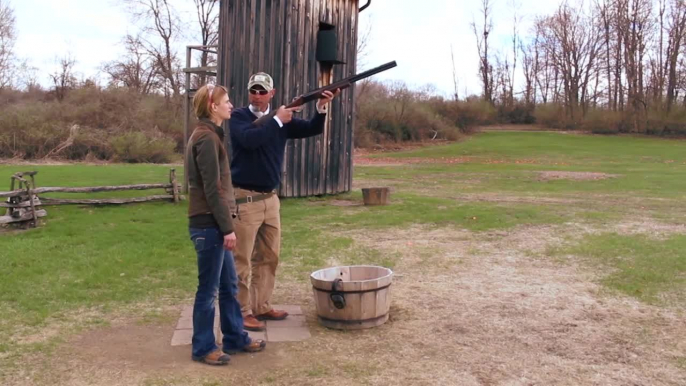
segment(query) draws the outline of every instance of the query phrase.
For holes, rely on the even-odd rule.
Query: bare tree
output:
[[[548,19],[540,17],[536,20],[534,25],[535,41],[535,47],[534,47],[536,62],[534,65],[537,69],[535,75],[536,89],[540,90],[541,102],[544,104],[551,102],[550,95],[553,91],[557,89],[556,74],[556,68],[552,63],[552,58],[551,50],[548,49],[549,44],[546,44],[548,34],[547,29]]]
[[[613,110],[617,110],[617,101],[613,92],[612,60],[613,54],[612,44],[613,22],[610,6],[606,0],[601,1],[603,2],[597,2],[595,6],[597,10],[602,28],[603,46],[602,54],[604,61],[604,69],[606,73],[607,93],[607,99],[608,107]],[[600,65],[600,60],[598,64]]]
[[[579,106],[582,110],[582,114],[585,114],[587,106],[587,95],[589,82],[596,68],[595,63],[599,48],[599,36],[598,29],[593,16],[585,16],[580,8],[576,9],[566,4],[562,4],[553,16],[549,17],[541,24],[543,43],[546,49],[550,54],[551,63],[555,68],[555,73],[561,77],[561,84],[564,95],[565,105],[568,117],[574,122],[581,118],[578,113]]]
[[[360,35],[360,31],[358,31],[358,36],[356,50],[356,56],[357,60],[356,64],[358,72],[366,66],[366,56],[368,55],[369,45],[371,38],[372,29],[371,16],[369,16],[367,26],[364,32]],[[359,119],[360,114],[362,111],[361,106],[366,103],[367,93],[373,89],[375,84],[370,77],[364,80],[355,84],[354,89],[355,95],[354,102],[355,120]]]
[[[617,23],[624,42],[624,69],[627,85],[627,99],[633,123],[633,131],[642,131],[644,125],[641,121],[645,118],[647,107],[644,96],[643,61],[645,53],[647,31],[651,29],[652,4],[651,0],[617,0],[615,4],[617,8]]]
[[[454,88],[454,93],[453,97],[456,102],[459,99],[458,86],[458,79],[456,69],[454,55],[453,46],[451,43],[451,52],[452,68],[452,72]]]
[[[534,105],[536,101],[536,82],[538,77],[539,67],[538,35],[535,35],[532,41],[525,46],[520,40],[519,46],[522,56],[523,73],[525,80],[524,91],[523,91],[525,103],[530,106]]]
[[[666,63],[667,83],[666,108],[669,113],[677,96],[676,92],[678,83],[678,76],[679,60],[684,42],[684,36],[686,32],[686,4],[680,0],[673,0],[670,6],[670,12],[668,24],[668,45],[666,51]]]
[[[472,22],[471,26],[475,35],[479,59],[479,73],[482,83],[484,100],[493,104],[493,68],[490,61],[489,54],[489,44],[488,39],[492,28],[491,9],[491,4],[490,0],[481,0],[481,13],[483,16],[483,25],[477,28],[476,21]]]
[[[0,89],[12,86],[15,69],[15,59],[13,53],[16,36],[14,12],[6,0],[0,0]]]
[[[521,17],[518,13],[519,9],[519,5],[516,0],[512,0],[511,4],[513,15],[513,25],[511,41],[512,43],[512,52],[513,56],[512,61],[511,72],[509,75],[509,89],[508,104],[512,105],[514,102],[514,91],[515,77],[517,65],[518,51],[518,44],[520,44],[519,37],[519,33],[518,26],[521,21]]]
[[[157,76],[158,72],[156,60],[147,54],[145,47],[138,36],[127,35],[124,39],[123,43],[126,51],[126,55],[120,59],[103,64],[103,70],[110,78],[109,84],[120,87],[125,87],[136,91],[144,95],[156,91],[161,85]]]
[[[54,94],[57,100],[60,101],[64,100],[68,91],[76,86],[78,82],[74,72],[74,67],[77,61],[70,55],[57,59],[58,69],[49,75],[53,83],[54,89]]]
[[[176,37],[179,33],[180,21],[169,0],[124,0],[124,4],[128,6],[128,10],[137,21],[142,21],[146,23],[143,28],[144,33],[140,40],[147,53],[155,62],[157,74],[164,82],[164,93],[167,98],[180,96],[182,71],[176,50],[173,48]]]
[[[219,2],[212,0],[193,0],[196,7],[197,17],[201,35],[201,45],[208,46],[217,45],[219,36],[218,26],[219,24]],[[206,51],[202,51],[199,63],[200,67],[206,67],[216,62],[216,55],[212,55]],[[203,86],[207,81],[207,76],[201,73],[198,77],[198,82],[197,86]]]
[[[406,113],[414,99],[414,94],[403,81],[395,81],[388,84],[388,88],[390,92],[390,98],[395,115],[396,122],[403,122]]]
[[[364,31],[358,31],[358,37],[356,51],[357,63],[358,71],[366,66],[366,60],[368,55],[369,49],[369,45],[371,40],[372,32],[372,28],[373,24],[370,15]]]
[[[657,58],[653,58],[651,61],[652,86],[652,98],[657,108],[661,110],[663,107],[663,99],[662,99],[665,87],[665,52],[664,41],[665,23],[667,0],[658,0],[658,21],[659,27],[657,50]]]
[[[17,79],[17,83],[27,91],[36,90],[40,90],[41,86],[38,80],[39,69],[29,64],[28,60],[24,60],[26,59],[20,61],[17,67],[17,71],[18,75]]]
[[[494,101],[499,101],[499,103],[505,106],[511,106],[513,102],[511,88],[512,82],[511,78],[510,63],[507,54],[504,55],[504,60],[500,60],[500,55],[494,55],[495,71],[491,79],[493,85],[494,93],[493,97]]]

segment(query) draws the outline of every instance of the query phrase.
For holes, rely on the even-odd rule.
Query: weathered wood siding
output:
[[[251,74],[261,71],[269,73],[273,78],[277,92],[272,102],[272,108],[285,104],[298,95],[355,73],[358,19],[358,0],[222,0],[220,10],[220,32],[218,82],[228,87],[232,102],[237,106],[248,105],[247,83]],[[351,189],[352,171],[354,88],[344,90],[332,104],[324,134],[307,139],[289,140],[286,150],[279,195],[286,197],[299,197],[346,192]],[[315,58],[317,34],[320,21],[335,25],[338,38],[338,57],[347,63],[333,65],[332,73],[322,68]],[[316,112],[315,104],[311,102],[299,116],[308,119]]]

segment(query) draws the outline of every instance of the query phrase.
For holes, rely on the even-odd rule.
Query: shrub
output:
[[[114,160],[124,162],[128,162],[132,163],[141,162],[164,163],[171,162],[174,156],[176,143],[171,139],[160,136],[151,136],[143,132],[128,132],[116,136],[111,139],[110,144],[114,153]]]
[[[464,133],[469,133],[479,126],[492,124],[497,122],[497,111],[491,104],[485,101],[474,98],[469,98],[464,101],[446,101],[440,111],[444,116]]]
[[[533,113],[535,106],[527,104],[522,101],[515,101],[512,106],[499,105],[497,109],[498,119],[501,123],[520,124],[531,124],[536,122],[536,119]]]
[[[646,133],[652,135],[672,137],[682,137],[686,136],[686,109],[682,107],[674,107],[668,114],[663,111],[653,111],[649,112],[646,127]]]
[[[587,112],[587,114],[581,125],[584,130],[597,134],[615,134],[627,132],[629,131],[628,123],[620,112],[611,111],[596,109],[594,109]]]
[[[567,120],[564,109],[561,105],[555,104],[539,104],[534,111],[534,115],[537,123],[538,123],[551,128],[561,129],[567,126]]]
[[[408,90],[403,84],[385,84],[372,82],[364,84],[364,93],[358,97],[356,120],[354,131],[355,147],[370,147],[381,142],[421,141],[435,139],[448,139],[453,140],[460,137],[460,131],[444,113],[446,109],[444,99],[436,97],[429,97],[425,92],[413,91]]]
[[[133,91],[121,88],[103,89],[93,84],[71,90],[61,102],[49,98],[47,93],[35,88],[25,92],[10,90],[0,90],[0,101],[4,102],[0,107],[0,157],[7,158],[17,157],[28,159],[42,158],[46,155],[74,160],[91,159],[107,160],[116,159],[130,162],[168,162],[176,151],[181,152],[183,145],[183,125],[181,99],[169,101],[158,95],[141,95]],[[147,133],[140,137],[131,136],[133,132]],[[151,149],[143,149],[147,145]]]

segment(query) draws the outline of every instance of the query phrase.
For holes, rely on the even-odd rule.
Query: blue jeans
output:
[[[232,253],[223,248],[223,235],[218,228],[189,228],[191,239],[197,252],[198,274],[198,284],[193,311],[193,322],[192,355],[196,357],[203,357],[217,349],[216,341],[214,333],[215,301],[218,291],[219,301],[220,323],[223,336],[223,350],[239,351],[252,341],[243,329],[243,321],[240,305],[237,300],[238,282]]]

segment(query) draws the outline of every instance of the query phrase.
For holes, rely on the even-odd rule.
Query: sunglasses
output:
[[[208,107],[210,107],[210,109],[213,102],[213,94],[214,88],[215,88],[213,84],[207,84],[208,92],[209,90],[208,103]]]
[[[226,88],[222,86],[216,86],[213,84],[208,84],[210,83],[206,84],[206,85],[208,92],[208,107],[212,108],[211,107],[213,103],[215,103],[213,94],[216,87],[221,89],[228,94],[228,92]]]
[[[250,94],[255,95],[266,95],[270,92],[266,90],[250,89],[249,89]]]

